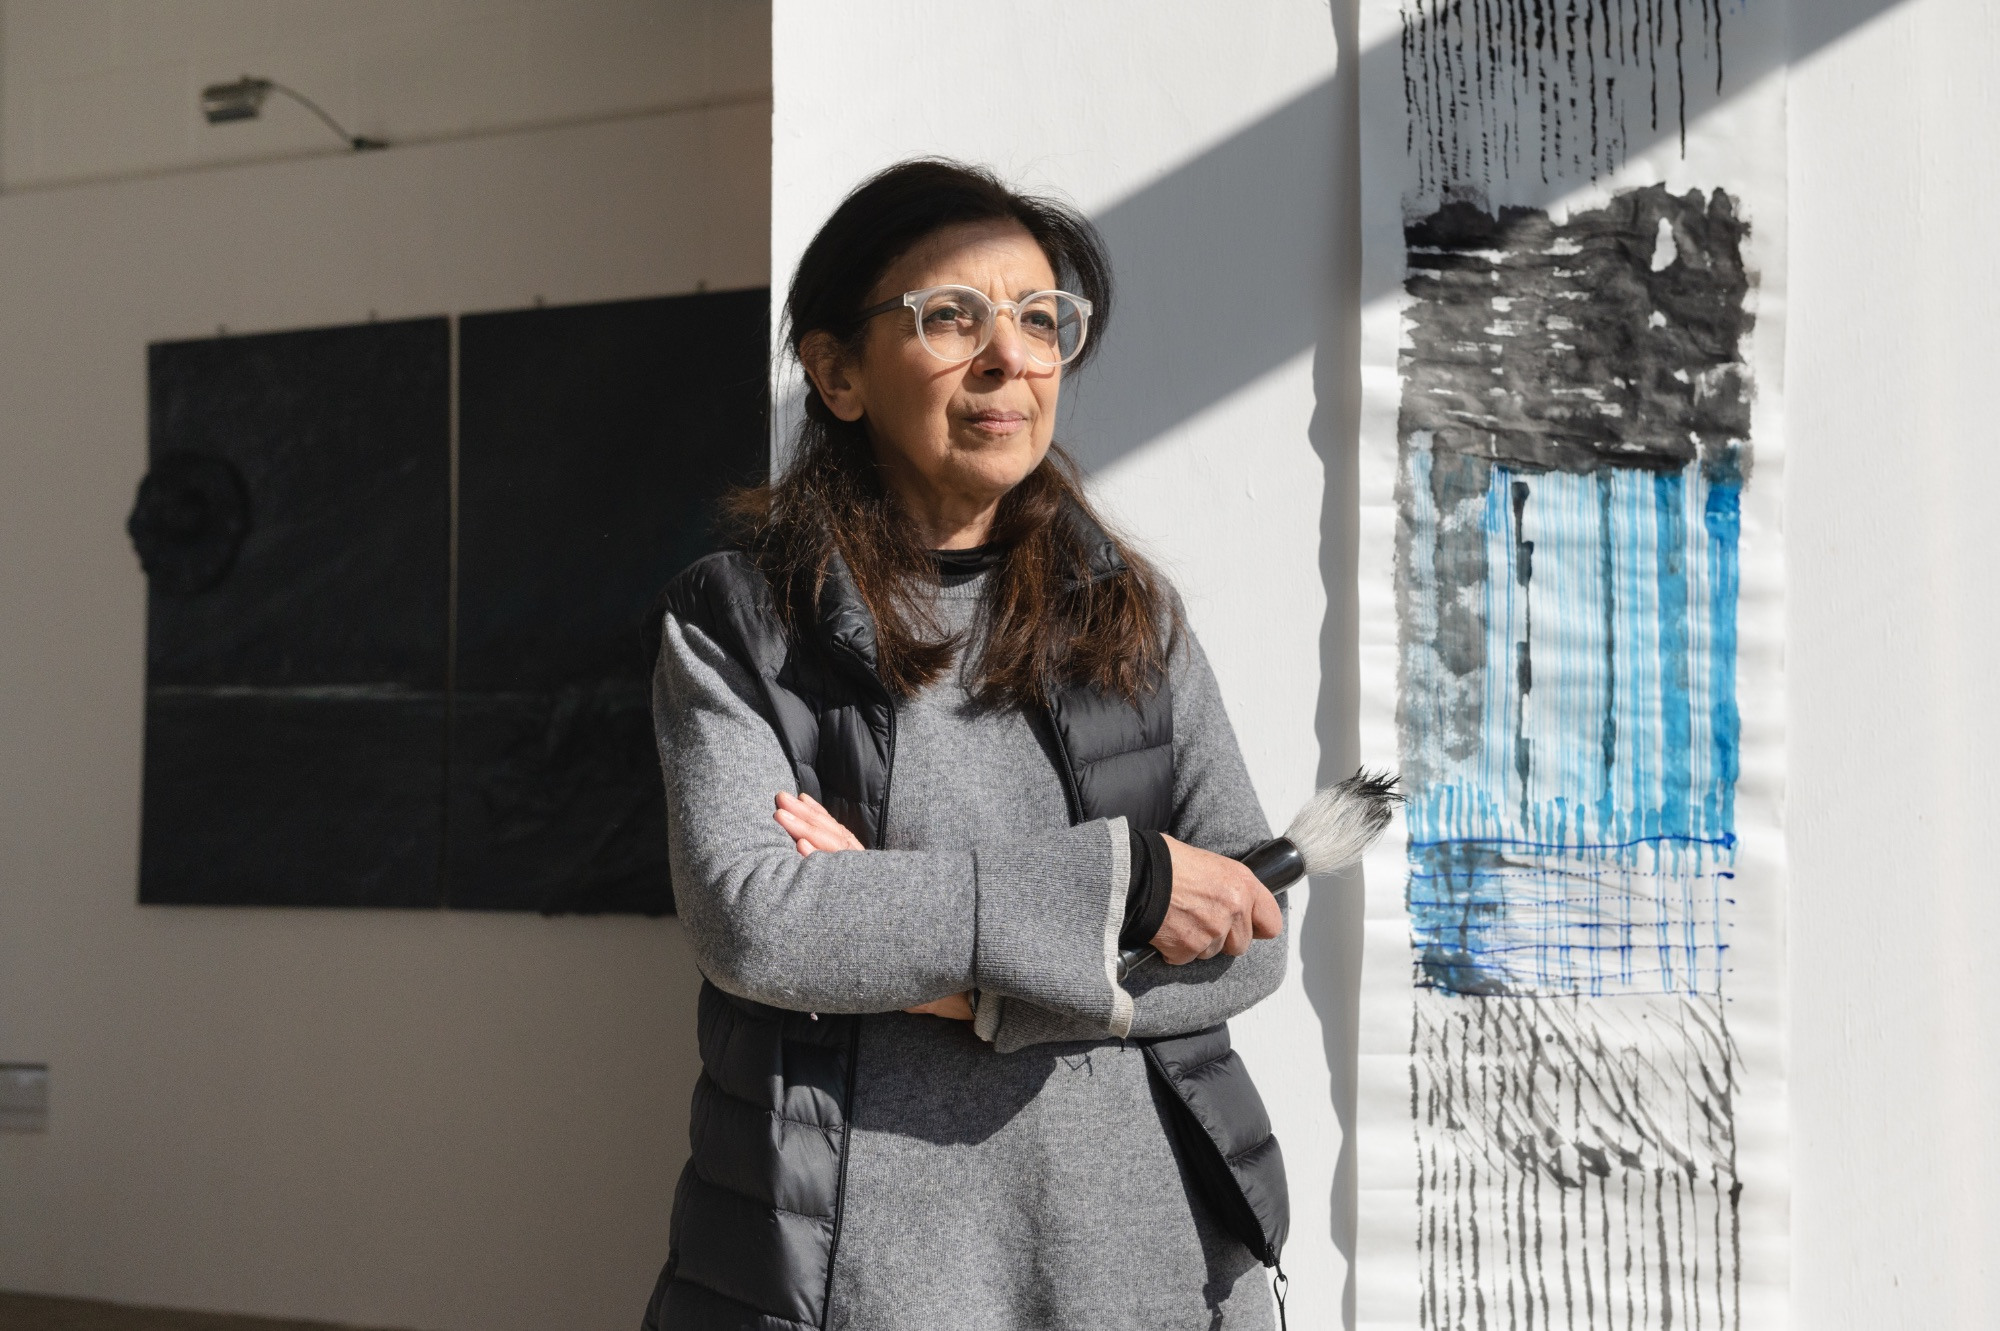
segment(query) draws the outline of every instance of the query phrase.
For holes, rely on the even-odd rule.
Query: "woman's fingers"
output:
[[[816,813],[820,821],[830,833],[841,841],[840,849],[860,850],[865,848],[853,832],[837,819],[814,798],[808,794],[801,794],[800,800]]]
[[[975,1019],[969,993],[959,993],[906,1009],[909,1014],[931,1015],[949,1019],[969,1022]]]
[[[1228,937],[1223,950],[1234,956],[1246,955],[1252,940],[1279,937],[1283,927],[1283,917],[1275,896],[1259,882],[1255,891],[1249,892],[1241,910],[1232,918]]]
[[[1283,919],[1274,897],[1242,863],[1166,838],[1173,865],[1173,891],[1165,921],[1151,943],[1168,963],[1177,965],[1221,955],[1243,956],[1254,939],[1276,937],[1282,931]]]
[[[1210,957],[1225,953],[1231,956],[1241,956],[1248,950],[1249,932],[1247,925],[1247,911],[1242,911],[1231,916],[1227,921],[1222,935],[1206,954]]]
[[[1283,933],[1284,918],[1275,895],[1267,890],[1255,899],[1252,912],[1253,934],[1256,939],[1276,938]]]
[[[811,796],[796,796],[785,791],[776,795],[774,818],[780,826],[792,838],[801,855],[808,855],[816,851],[835,851],[864,849],[858,839]]]

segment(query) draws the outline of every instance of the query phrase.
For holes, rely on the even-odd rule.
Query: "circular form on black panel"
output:
[[[212,589],[228,575],[250,526],[249,491],[236,467],[222,458],[182,449],[160,455],[141,482],[126,529],[155,593],[168,596],[192,596]]]

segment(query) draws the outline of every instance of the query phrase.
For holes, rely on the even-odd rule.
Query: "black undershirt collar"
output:
[[[956,586],[996,567],[1004,557],[1006,547],[1000,543],[990,542],[973,548],[930,551],[931,556],[944,586]]]

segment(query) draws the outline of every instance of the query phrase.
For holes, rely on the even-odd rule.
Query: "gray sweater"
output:
[[[1113,970],[1129,875],[1128,835],[1122,818],[1073,826],[1044,725],[1019,708],[981,712],[953,677],[900,704],[884,849],[800,856],[771,816],[776,791],[797,789],[788,760],[755,706],[753,681],[703,633],[668,616],[655,688],[678,908],[705,975],[725,991],[791,1010],[874,1014],[862,1026],[845,1193],[827,1326],[848,1331],[1265,1328],[1273,1321],[1259,1266],[1193,1202],[1139,1048],[1122,1038],[1191,1031],[1240,1013],[1273,990],[1283,975],[1284,939],[1256,942],[1245,957],[1149,968],[1121,987]],[[1239,853],[1269,835],[1205,657],[1189,635],[1170,666],[1176,771],[1172,836],[1223,853]],[[976,993],[975,1023],[904,1014],[900,1009],[966,990]],[[941,617],[954,630],[970,622],[983,577],[939,592]]]

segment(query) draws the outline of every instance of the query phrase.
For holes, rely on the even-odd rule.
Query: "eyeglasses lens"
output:
[[[1045,364],[1066,363],[1080,348],[1085,327],[1083,311],[1070,296],[1060,293],[1043,293],[1019,310],[1020,330],[1031,357]]]
[[[995,312],[989,302],[976,291],[948,289],[930,294],[919,311],[918,326],[927,348],[947,361],[967,360],[980,352],[990,339]],[[1040,293],[1015,312],[1019,334],[1030,359],[1045,365],[1061,364],[1073,358],[1081,346],[1088,322],[1082,308],[1067,293]]]
[[[934,354],[949,361],[968,360],[981,350],[989,334],[993,313],[989,303],[974,292],[949,289],[931,293],[919,311],[918,326],[927,348]]]

